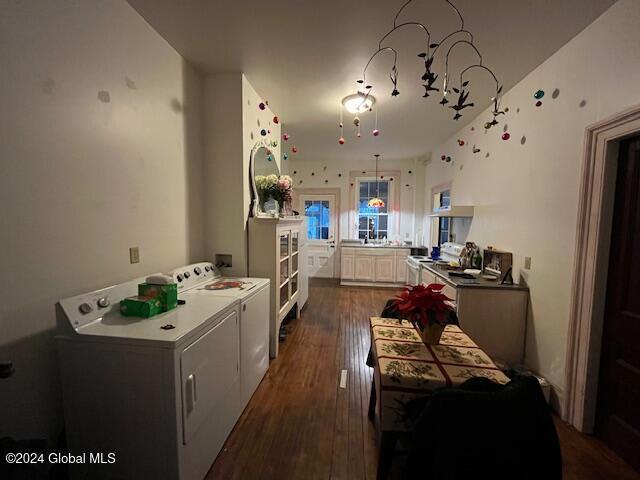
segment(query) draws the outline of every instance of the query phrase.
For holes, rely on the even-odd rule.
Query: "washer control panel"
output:
[[[221,274],[218,268],[215,267],[212,263],[206,262],[202,262],[184,266],[174,270],[169,273],[173,278],[178,287],[177,286],[179,292],[190,288],[202,282],[203,280],[210,279],[220,278]]]

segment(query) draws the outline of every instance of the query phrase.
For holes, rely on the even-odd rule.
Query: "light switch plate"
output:
[[[130,247],[129,251],[130,255],[130,262],[131,264],[135,264],[140,262],[139,251],[139,247],[135,246],[137,247]]]
[[[531,269],[531,257],[525,257],[524,265],[524,269],[529,270]]]

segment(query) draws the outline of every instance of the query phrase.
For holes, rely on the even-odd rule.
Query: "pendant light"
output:
[[[368,201],[368,206],[374,208],[383,208],[385,205],[384,201],[379,197],[379,193],[378,170],[378,164],[379,154],[375,154],[375,166],[376,188],[376,196],[372,198]]]

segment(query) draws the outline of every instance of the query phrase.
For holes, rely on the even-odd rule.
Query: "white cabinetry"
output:
[[[407,274],[406,265],[406,257],[410,254],[410,249],[391,247],[341,247],[341,284],[347,285],[397,286],[405,283]]]
[[[280,326],[284,318],[295,305],[297,318],[302,307],[299,302],[301,278],[305,271],[301,270],[300,243],[303,233],[301,229],[302,219],[293,217],[285,218],[254,217],[249,219],[249,275],[255,277],[269,278],[271,282],[270,333],[270,357],[276,358],[278,350],[278,339]]]

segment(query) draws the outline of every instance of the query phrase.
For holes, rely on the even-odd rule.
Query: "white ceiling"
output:
[[[254,87],[283,119],[284,127],[299,150],[298,158],[306,160],[345,160],[351,158],[368,158],[375,152],[381,152],[387,159],[417,157],[429,152],[488,106],[492,85],[491,79],[479,70],[470,75],[471,100],[476,107],[465,109],[463,119],[454,122],[452,111],[438,104],[439,96],[423,99],[420,77],[424,70],[417,53],[424,50],[423,33],[410,27],[395,33],[390,42],[399,52],[399,97],[392,98],[388,75],[392,59],[381,54],[369,69],[367,79],[374,87],[373,93],[378,99],[380,137],[372,137],[372,114],[362,115],[363,134],[361,139],[356,139],[350,117],[345,117],[345,145],[339,145],[338,112],[341,98],[354,91],[364,65],[377,46],[379,37],[389,30],[396,12],[404,0],[313,1],[287,0],[267,1],[239,0],[129,0],[130,4],[183,56],[206,72],[244,72]],[[494,70],[506,91],[578,33],[616,0],[453,0],[464,15],[466,28],[472,31],[485,63]],[[422,21],[431,31],[432,39],[438,39],[458,27],[457,17],[444,0],[415,0],[403,13],[401,19]],[[468,50],[460,48],[450,65],[453,72],[463,63],[474,59]],[[441,56],[433,64],[442,81],[443,60]]]

